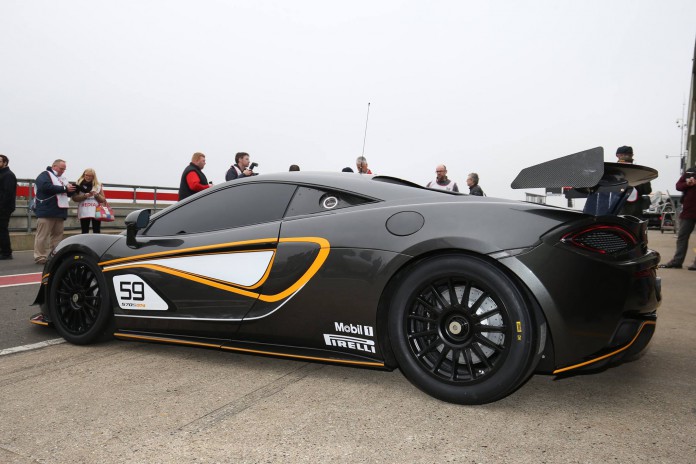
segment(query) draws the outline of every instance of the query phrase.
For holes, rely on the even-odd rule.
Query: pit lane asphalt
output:
[[[398,370],[392,373],[235,354],[184,347],[117,341],[82,347],[65,343],[36,350],[0,356],[0,463],[240,462],[357,462],[574,463],[637,462],[696,463],[696,271],[662,270],[664,302],[660,308],[657,330],[647,354],[638,360],[593,374],[562,378],[535,376],[509,397],[492,404],[474,407],[456,406],[433,399],[411,386]],[[0,289],[1,348],[57,337],[54,331],[26,323],[36,309],[28,307],[36,293],[37,284]],[[660,252],[664,263],[674,254],[675,235],[650,231],[650,246]],[[0,274],[37,272],[39,267],[20,259],[0,263]],[[687,263],[695,256],[690,249]]]

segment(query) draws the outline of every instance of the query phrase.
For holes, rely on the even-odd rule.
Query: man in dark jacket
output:
[[[0,260],[13,259],[9,231],[9,223],[10,217],[15,209],[16,203],[16,194],[17,182],[16,177],[9,167],[9,159],[4,155],[0,155]]]
[[[681,268],[686,256],[689,238],[696,224],[696,166],[688,169],[680,178],[676,184],[676,189],[682,192],[682,210],[679,216],[679,224],[675,256],[669,262],[659,266],[662,268]],[[696,271],[696,258],[693,264],[687,268],[691,271]]]
[[[477,173],[471,172],[467,177],[466,182],[469,188],[469,194],[477,196],[485,196],[485,195],[481,187],[478,185],[479,181],[479,177]]]
[[[192,157],[192,160],[183,172],[180,180],[179,197],[180,201],[198,192],[210,187],[206,177],[202,171],[206,163],[205,155],[197,151]]]
[[[35,183],[35,192],[37,225],[34,249],[34,259],[37,264],[44,264],[48,256],[62,239],[64,230],[64,223],[67,218],[69,203],[69,198],[76,190],[75,184],[70,184],[63,175],[67,167],[66,163],[63,159],[58,159],[37,176]]]
[[[624,191],[619,192],[607,191],[596,192],[589,195],[585,204],[583,212],[597,216],[608,214],[625,215],[630,215],[639,218],[643,218],[643,210],[649,208],[650,200],[644,197],[652,192],[650,181],[635,187],[629,187]],[[616,150],[617,163],[622,164],[633,164],[633,149],[629,146],[621,146]],[[616,212],[616,207],[624,195],[628,195],[620,210]]]
[[[648,195],[652,192],[650,181],[635,187],[628,193],[628,197],[622,208],[618,214],[623,215],[629,215],[641,218],[643,217],[643,210],[649,208],[649,201],[643,196]],[[617,149],[616,155],[618,163],[633,164],[633,149],[629,146],[622,146]]]
[[[250,158],[248,153],[240,152],[235,155],[235,164],[230,167],[226,174],[225,179],[227,181],[239,178],[248,177],[254,175],[253,171],[249,169],[250,163]]]

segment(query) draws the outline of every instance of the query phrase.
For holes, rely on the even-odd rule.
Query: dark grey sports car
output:
[[[205,190],[150,217],[149,209],[132,212],[127,219],[128,231],[122,235],[80,235],[62,241],[47,262],[37,301],[43,311],[31,320],[39,325],[53,324],[64,339],[77,344],[91,343],[111,334],[120,339],[182,344],[240,352],[392,370],[398,367],[411,382],[429,394],[449,402],[475,404],[499,400],[523,384],[535,372],[556,374],[596,368],[642,351],[653,334],[660,295],[656,269],[660,256],[647,247],[646,223],[632,217],[600,216],[523,202],[434,191],[395,178],[354,174],[282,173],[233,181]],[[617,188],[622,191],[657,175],[652,169],[603,163],[599,148],[524,170],[514,186],[570,186],[587,195]]]

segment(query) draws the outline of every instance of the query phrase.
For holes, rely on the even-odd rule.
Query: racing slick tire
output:
[[[70,343],[81,345],[99,341],[103,338],[112,319],[109,294],[106,280],[93,257],[75,254],[67,257],[59,264],[52,278],[48,302],[50,318],[59,334]]]
[[[411,382],[425,392],[444,401],[461,404],[482,404],[498,400],[510,394],[529,377],[538,358],[534,356],[536,337],[532,312],[527,306],[523,295],[512,280],[492,264],[480,258],[466,255],[447,255],[426,259],[408,272],[400,283],[391,300],[388,317],[388,329],[393,351],[400,369]]]

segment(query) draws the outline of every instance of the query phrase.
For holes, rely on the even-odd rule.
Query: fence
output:
[[[168,206],[178,201],[178,188],[155,186],[146,186],[123,184],[113,184],[105,183],[102,184],[106,198],[114,210],[117,216],[124,216],[133,209],[150,208],[155,212]],[[34,196],[34,179],[18,179],[17,194],[17,210],[25,210],[19,216],[26,217],[26,227],[10,227],[14,231],[25,231],[30,234],[34,228],[32,224],[33,215],[29,209],[29,205]],[[78,229],[79,226],[66,226],[66,229]],[[124,228],[119,224],[114,225],[118,228]],[[134,206],[123,206],[129,204]],[[19,215],[15,214],[15,219]]]

